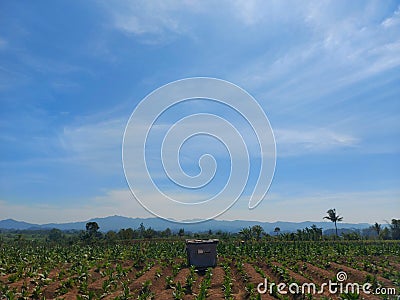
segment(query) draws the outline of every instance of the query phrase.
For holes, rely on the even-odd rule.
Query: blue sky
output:
[[[238,84],[256,98],[269,118],[276,138],[277,154],[276,174],[267,197],[256,209],[248,211],[246,195],[219,218],[270,221],[321,221],[327,209],[335,207],[347,222],[384,222],[400,215],[400,1],[314,1],[310,2],[272,1],[103,1],[50,1],[30,2],[2,1],[0,5],[0,219],[11,218],[39,223],[73,221],[114,214],[135,217],[152,216],[131,197],[122,169],[121,146],[125,126],[135,106],[148,94],[160,86],[179,79],[196,76],[216,77]],[[190,159],[200,153],[201,141],[188,150]],[[185,165],[188,173],[196,173],[198,166],[196,162]],[[195,106],[181,110],[189,113]]]

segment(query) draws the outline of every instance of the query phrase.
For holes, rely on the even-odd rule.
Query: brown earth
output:
[[[132,261],[120,262],[126,272],[124,276],[116,278],[115,285],[103,299],[113,299],[122,295],[123,287],[122,283],[128,284],[133,299],[138,297],[146,280],[151,282],[150,291],[154,295],[154,299],[169,300],[173,299],[173,289],[167,289],[165,280],[166,276],[172,276],[172,265],[163,266],[156,264],[139,277],[135,276],[142,268],[132,268]],[[314,283],[319,286],[335,278],[338,271],[345,271],[348,277],[346,282],[363,284],[374,274],[383,287],[394,287],[395,283],[383,277],[379,273],[375,274],[349,267],[344,260],[342,265],[336,262],[330,262],[326,270],[307,262],[299,262],[290,269],[285,267],[290,277],[299,283]],[[250,283],[257,289],[258,284],[264,282],[263,276],[257,272],[254,266],[259,267],[268,279],[268,282],[280,283],[282,279],[273,272],[273,265],[283,267],[279,262],[267,263],[260,261],[252,263],[244,263],[243,268],[247,275],[244,279],[236,268],[234,263],[230,262],[232,282],[232,295],[234,299],[245,299],[249,296],[245,286]],[[43,282],[42,295],[48,299],[76,299],[79,293],[79,284],[74,283],[66,294],[58,296],[60,287],[68,278],[59,279],[59,272],[66,266],[61,266],[51,271],[48,276],[49,280]],[[208,299],[224,299],[223,287],[225,272],[220,264],[212,270],[211,286],[208,290]],[[11,274],[0,276],[0,282],[19,293],[25,287],[30,294],[40,282],[40,278],[23,278],[12,283],[8,281]],[[88,290],[95,292],[98,299],[103,292],[103,284],[110,276],[102,276],[100,272],[105,270],[101,268],[91,268],[88,280]],[[175,284],[179,282],[184,288],[190,271],[188,267],[183,267],[173,279]],[[201,273],[196,273],[196,280],[193,287],[193,293],[185,295],[183,299],[194,299],[199,291],[199,287],[205,275]],[[393,257],[388,260],[389,265],[399,270],[398,257]],[[270,293],[261,294],[261,299],[276,299]],[[374,295],[362,294],[363,299],[382,299]],[[330,295],[326,292],[322,295],[336,300],[339,295]],[[379,265],[384,258],[372,258]],[[289,297],[293,299],[304,297],[303,294]],[[0,299],[6,299],[4,295],[0,295]],[[113,268],[117,265],[113,264],[108,266]]]

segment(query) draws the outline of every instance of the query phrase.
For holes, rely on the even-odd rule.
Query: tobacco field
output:
[[[399,294],[400,278],[400,243],[393,241],[253,241],[246,243],[236,240],[221,240],[218,246],[218,266],[199,272],[187,264],[184,240],[142,240],[126,243],[101,244],[85,245],[81,244],[65,245],[23,241],[6,242],[0,245],[0,299],[363,299],[397,299]],[[370,283],[372,289],[393,288],[397,291],[394,295],[383,294],[329,293],[327,289],[319,295],[308,293],[282,294],[277,291],[276,284],[268,293],[260,294],[256,287],[267,279],[269,283],[303,284],[312,282],[319,288],[324,282],[337,281],[337,272],[345,272],[347,276],[346,282]]]

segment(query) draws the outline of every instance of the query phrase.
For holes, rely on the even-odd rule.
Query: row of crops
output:
[[[124,244],[64,245],[21,241],[2,243],[0,250],[0,299],[193,299],[262,299],[313,298],[312,294],[281,295],[275,287],[265,296],[257,292],[257,285],[265,279],[273,283],[283,282],[292,283],[315,282],[318,287],[328,280],[335,280],[337,271],[346,271],[350,279],[361,284],[367,282],[375,288],[386,286],[398,289],[400,285],[400,243],[391,241],[367,242],[259,242],[243,243],[237,240],[221,241],[218,246],[219,263],[217,267],[201,273],[186,265],[185,241],[144,241]],[[387,295],[368,295],[372,299],[391,298]],[[329,298],[337,298],[344,295],[329,295],[325,293],[322,297]],[[357,298],[361,295],[349,295],[345,296]]]

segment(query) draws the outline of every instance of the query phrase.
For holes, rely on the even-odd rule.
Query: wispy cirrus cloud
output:
[[[400,25],[400,5],[394,12],[392,16],[387,17],[381,24],[385,27],[391,27]]]
[[[120,172],[122,167],[121,160],[121,149],[122,139],[126,120],[119,119],[111,119],[98,122],[67,126],[63,128],[59,135],[59,142],[66,156],[88,167],[104,172]]]
[[[297,156],[320,153],[328,153],[334,151],[356,147],[360,141],[359,139],[349,134],[345,133],[336,132],[332,130],[317,128],[312,129],[308,128],[303,130],[295,129],[276,129],[275,134],[277,145],[277,154],[282,157],[287,156]]]
[[[190,26],[187,20],[187,15],[198,12],[202,6],[199,2],[191,1],[135,1],[131,2],[103,3],[106,8],[110,13],[112,25],[114,28],[126,34],[136,36],[142,43],[149,44],[155,44],[168,42],[172,40],[177,36],[190,33]]]
[[[122,118],[113,118],[111,119],[65,127],[59,135],[58,140],[66,157],[70,160],[72,159],[85,165],[105,172],[118,171],[122,168],[121,153],[124,130],[126,125],[126,120]],[[332,152],[350,148],[357,152],[361,150],[357,147],[362,141],[360,137],[331,128],[310,128],[287,127],[283,128],[273,128],[277,145],[277,155],[281,157],[309,155],[311,153],[327,154]],[[208,143],[206,148],[202,138],[196,144],[196,139],[194,139],[185,149],[191,151],[178,154],[187,162],[196,158],[190,153],[199,153],[203,148],[203,153],[209,153],[220,157],[227,154],[218,143]],[[153,159],[160,160],[157,155],[161,140],[172,124],[159,124],[152,127],[152,131],[156,138],[146,144],[148,155]],[[244,136],[250,155],[259,157],[259,146],[247,127],[232,123]],[[192,124],[192,131],[196,132],[198,125]],[[128,137],[135,140],[134,132]],[[170,153],[171,156],[175,156],[179,153]],[[170,148],[166,147],[165,151],[170,152]],[[236,149],[230,149],[233,153]],[[213,127],[212,123],[207,126]]]
[[[370,3],[360,7],[347,8],[327,2],[313,3],[296,7],[299,15],[296,19],[297,28],[302,39],[272,55],[268,51],[249,60],[245,66],[240,67],[237,73],[232,77],[238,82],[244,82],[248,85],[260,88],[264,86],[264,90],[269,90],[272,97],[275,93],[286,94],[293,99],[295,94],[300,98],[307,99],[317,98],[375,75],[400,65],[399,51],[400,41],[400,32],[393,26],[399,18],[399,8],[388,16],[376,4]],[[262,4],[257,3],[247,18],[251,20],[256,20],[260,23],[268,23],[268,18],[260,18],[256,16],[266,10],[259,9]],[[318,90],[313,88],[318,83]],[[295,20],[291,19],[291,26]],[[379,23],[379,19],[385,20]],[[280,11],[284,9],[283,4]]]

